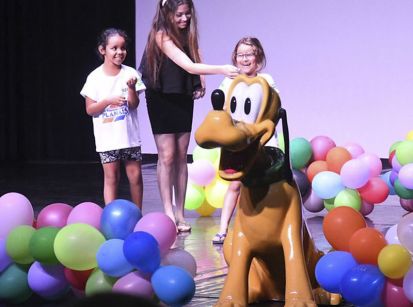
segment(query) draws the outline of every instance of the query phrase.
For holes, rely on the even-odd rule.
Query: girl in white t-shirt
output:
[[[245,37],[240,39],[236,45],[232,54],[232,63],[240,69],[240,73],[252,77],[260,76],[266,79],[269,85],[277,91],[273,78],[268,74],[258,73],[265,67],[266,61],[265,53],[259,39],[252,37]],[[214,237],[212,241],[215,244],[222,244],[226,238],[229,222],[239,198],[241,183],[240,181],[232,181],[229,186],[225,196],[220,221],[220,228],[218,233]],[[225,78],[220,85],[219,87],[226,95],[232,80],[229,78]],[[270,142],[276,146],[275,138],[272,138]]]
[[[105,205],[117,198],[120,175],[120,163],[124,162],[126,173],[129,180],[131,199],[142,210],[143,184],[141,169],[141,145],[137,109],[139,102],[139,92],[146,90],[139,73],[135,69],[122,64],[126,58],[128,37],[126,33],[119,29],[110,28],[103,31],[99,37],[98,46],[98,52],[104,63],[90,73],[80,93],[85,98],[87,115],[92,116],[96,150],[99,154],[104,173],[104,186],[103,190]]]

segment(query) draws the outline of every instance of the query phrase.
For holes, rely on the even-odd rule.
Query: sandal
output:
[[[223,234],[217,233],[212,240],[212,243],[215,244],[223,244],[226,237],[226,233]]]
[[[191,230],[191,225],[188,223],[184,221],[180,221],[182,222],[177,222],[176,224],[178,232],[178,233],[181,232],[190,232]]]

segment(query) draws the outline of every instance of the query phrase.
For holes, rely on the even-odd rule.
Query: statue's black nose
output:
[[[211,100],[213,107],[213,109],[218,111],[223,109],[224,104],[225,100],[225,95],[223,91],[219,89],[215,89],[211,94]]]

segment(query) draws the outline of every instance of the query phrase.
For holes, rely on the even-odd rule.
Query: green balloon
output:
[[[97,293],[106,292],[111,292],[113,287],[113,286],[117,280],[117,278],[108,276],[98,269],[95,269],[87,280],[85,288],[85,292],[86,296],[90,296]]]
[[[310,160],[312,155],[312,150],[311,143],[304,138],[296,138],[291,141],[290,146],[290,151],[291,163],[293,168],[299,170],[305,167]]]
[[[188,181],[185,199],[185,209],[190,210],[195,210],[197,209],[201,206],[205,199],[205,193],[204,188]]]
[[[402,141],[396,141],[396,142],[392,144],[389,150],[389,156],[392,152],[392,151],[396,150],[398,146]]]
[[[400,198],[405,199],[413,199],[413,189],[408,189],[406,188],[400,183],[399,179],[396,179],[394,183],[394,189],[396,193]]]
[[[360,211],[362,203],[362,202],[361,198],[357,190],[352,189],[344,189],[337,194],[334,201],[334,206],[336,207],[345,206],[350,207],[358,211]]]
[[[324,206],[327,211],[330,211],[335,208],[334,203],[335,198],[330,198],[332,199],[326,199],[322,202],[324,202]]]
[[[82,271],[92,269],[98,266],[97,265],[96,254],[99,248],[105,241],[104,236],[95,228],[87,224],[79,223],[75,223],[66,226],[59,230],[54,241],[54,251],[57,258],[65,267],[75,270]]]
[[[396,149],[396,156],[398,161],[401,165],[405,165],[413,162],[413,141],[405,140],[407,141],[403,141],[399,144],[398,145]]]
[[[32,291],[28,284],[28,275],[26,271],[22,268],[16,264],[12,264],[0,274],[0,301],[4,301],[3,300],[17,304],[26,301],[32,295]]]
[[[205,149],[199,146],[196,146],[193,151],[192,157],[193,155],[193,161],[200,160],[209,160],[213,165],[220,156],[220,149],[218,148],[209,149]]]
[[[7,237],[6,245],[6,249],[8,254],[13,261],[19,264],[31,264],[34,260],[30,252],[29,245],[31,239],[35,231],[33,227],[26,225],[18,226],[11,230]]]
[[[54,241],[56,236],[60,229],[60,228],[56,227],[49,227],[43,227],[35,231],[30,241],[29,247],[31,255],[33,256],[33,258],[43,264],[58,264],[59,262],[55,254],[54,249]]]

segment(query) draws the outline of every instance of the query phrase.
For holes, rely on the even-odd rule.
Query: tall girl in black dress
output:
[[[204,79],[202,75],[213,74],[220,74],[230,77],[238,75],[238,68],[231,65],[209,65],[201,63],[198,45],[198,34],[195,10],[192,0],[160,0],[155,14],[140,68],[143,80],[147,88],[146,93],[146,98],[149,116],[158,154],[157,175],[160,192],[166,214],[176,223],[178,231],[183,232],[191,231],[191,226],[184,220],[184,202],[188,175],[187,164],[187,153],[192,125],[193,109],[193,100],[203,97],[205,93]],[[172,190],[174,190],[176,209],[174,213],[172,202]]]

